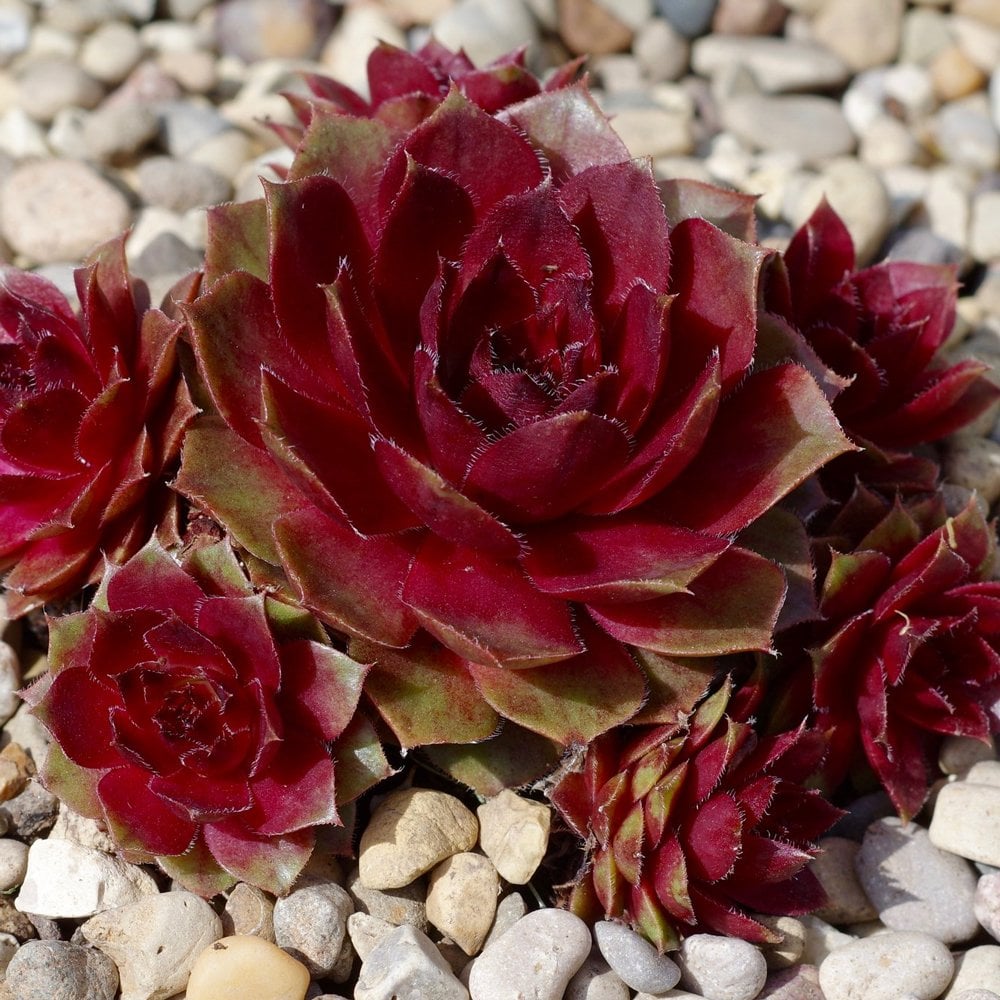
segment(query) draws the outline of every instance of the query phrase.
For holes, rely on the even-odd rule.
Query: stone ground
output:
[[[72,294],[72,270],[93,245],[129,227],[128,260],[157,296],[202,259],[205,205],[259,196],[259,178],[289,157],[265,121],[290,119],[280,91],[299,88],[297,72],[315,68],[363,89],[365,58],[376,38],[416,46],[430,34],[484,62],[522,44],[539,73],[586,53],[594,91],[635,156],[651,156],[659,176],[691,176],[758,195],[760,237],[780,247],[824,194],[848,222],[862,262],[888,257],[956,264],[963,286],[951,353],[1000,359],[1000,0],[354,0],[0,0],[0,259],[42,272]],[[0,774],[0,970],[7,969],[0,1000],[157,1000],[186,992],[190,1000],[220,997],[233,985],[246,1000],[313,997],[585,1000],[699,996],[715,1000],[998,1000],[1000,985],[1000,763],[960,740],[948,743],[942,764],[955,779],[915,826],[901,828],[881,796],[858,801],[816,864],[832,902],[816,917],[779,921],[785,942],[764,952],[738,942],[698,935],[679,953],[661,959],[620,926],[600,925],[593,935],[566,913],[539,908],[528,883],[548,821],[537,813],[514,842],[519,869],[496,848],[497,823],[518,826],[508,802],[464,819],[444,854],[410,864],[410,882],[391,888],[367,866],[381,853],[377,829],[369,830],[360,873],[318,858],[301,887],[281,902],[243,885],[215,908],[109,856],[102,832],[59,807],[29,776],[45,740],[13,696],[31,662],[20,662],[17,628],[8,628],[0,653],[0,718],[5,719]],[[948,477],[995,508],[1000,497],[1000,431],[995,410],[940,449]],[[412,853],[421,851],[421,812],[416,810]]]

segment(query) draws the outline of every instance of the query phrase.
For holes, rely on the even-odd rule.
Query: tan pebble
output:
[[[441,862],[430,875],[427,897],[427,918],[437,929],[450,938],[468,955],[474,955],[480,950],[494,920],[499,890],[499,881],[496,869],[488,858],[472,853],[459,853]]]
[[[597,55],[621,51],[627,49],[633,37],[633,30],[595,0],[557,0],[559,32],[570,51],[578,54],[589,53]]]
[[[257,887],[244,883],[238,883],[230,892],[221,918],[226,935],[252,935],[274,943],[274,904],[271,898]]]
[[[255,936],[238,935],[221,939],[203,950],[196,960],[187,985],[186,1000],[304,1000],[310,981],[309,972],[304,965],[273,944]]]
[[[505,790],[476,809],[480,825],[480,844],[484,852],[504,879],[513,884],[527,884],[546,853],[551,821],[551,810],[545,805],[523,797],[509,790]]]
[[[958,736],[948,736],[943,740],[939,754],[938,764],[944,774],[963,776],[973,767],[982,761],[996,761],[996,747],[992,738],[985,742],[970,737]]]
[[[454,796],[428,789],[410,788],[391,793],[376,808],[361,839],[359,854],[360,881],[368,888],[385,889],[405,886],[446,858],[472,848],[478,838],[478,823],[475,816]]]
[[[986,75],[964,52],[958,45],[952,44],[941,50],[934,58],[930,66],[930,72],[934,91],[939,100],[946,102],[965,97],[982,89],[986,81]]]

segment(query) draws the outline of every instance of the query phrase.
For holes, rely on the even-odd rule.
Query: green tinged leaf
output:
[[[189,891],[207,899],[228,891],[238,881],[235,877],[220,867],[200,836],[184,855],[168,856],[160,856],[155,859],[163,871]]]
[[[219,418],[206,416],[196,420],[187,433],[183,451],[181,469],[174,487],[206,510],[214,518],[225,526],[238,543],[266,562],[281,564],[272,531],[272,524],[277,518],[302,506],[304,501],[266,452],[249,444],[227,427]]]
[[[332,751],[335,764],[336,796],[339,810],[342,803],[352,802],[371,787],[394,772],[383,754],[381,742],[373,726],[359,711],[333,744]]]
[[[475,744],[428,746],[419,750],[417,755],[427,761],[432,768],[443,773],[485,797],[491,797],[505,789],[525,786],[552,772],[558,766],[561,749],[556,743],[510,722],[505,722],[497,735],[486,741]]]
[[[350,653],[358,662],[373,663],[365,684],[366,693],[395,734],[403,748],[445,743],[458,744],[478,742],[487,739],[497,731],[499,720],[496,712],[485,702],[463,660],[422,633],[408,648],[393,650],[362,640],[353,640],[349,646]]]
[[[267,215],[263,197],[247,202],[234,202],[212,207],[207,210],[207,224],[206,257],[204,285],[209,287],[226,274],[239,270],[252,274],[264,281],[268,280],[269,271],[268,256]]]

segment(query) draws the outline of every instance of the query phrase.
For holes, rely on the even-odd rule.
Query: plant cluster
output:
[[[941,351],[954,323],[954,270],[892,261],[858,271],[847,229],[824,204],[779,254],[755,242],[753,199],[690,181],[656,182],[649,163],[631,157],[571,65],[541,85],[516,53],[482,69],[433,42],[415,54],[381,45],[370,58],[370,100],[318,76],[292,102],[300,124],[280,131],[296,152],[290,169],[256,201],[211,208],[205,267],[154,309],[125,267],[121,241],[100,250],[78,274],[79,313],[44,279],[7,268],[0,289],[0,558],[13,614],[49,604],[49,672],[24,694],[55,740],[42,779],[79,813],[101,820],[129,859],[157,862],[178,881],[209,896],[242,879],[280,894],[292,885],[324,824],[340,827],[348,850],[354,800],[392,770],[383,749],[393,745],[470,784],[523,786],[548,773],[550,798],[580,840],[585,861],[567,900],[580,914],[624,918],[663,949],[697,928],[768,940],[772,933],[753,914],[808,912],[823,896],[807,865],[845,787],[881,782],[904,817],[924,803],[943,734],[990,738],[989,702],[1000,679],[1000,583],[994,581],[996,535],[975,501],[949,512],[930,443],[991,408],[999,394],[977,361],[948,366]],[[85,611],[57,613],[83,590]]]

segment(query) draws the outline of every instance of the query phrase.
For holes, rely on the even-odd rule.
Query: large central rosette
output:
[[[648,690],[671,691],[663,658],[767,648],[786,585],[779,567],[733,542],[733,537],[815,469],[849,446],[813,377],[795,363],[752,371],[759,269],[765,253],[697,217],[668,221],[648,164],[633,161],[584,88],[570,85],[489,114],[454,89],[427,118],[412,128],[317,107],[286,182],[267,186],[264,201],[214,211],[204,294],[188,311],[200,371],[215,409],[187,437],[179,488],[208,510],[307,607],[355,640],[363,660],[379,659],[368,690],[403,742],[479,740],[494,730],[498,714],[562,742],[586,739],[637,712]],[[394,716],[380,668],[431,694],[424,725],[414,721],[420,694],[411,690],[405,712]],[[661,658],[642,672],[628,647]],[[439,712],[444,689],[452,712]]]

